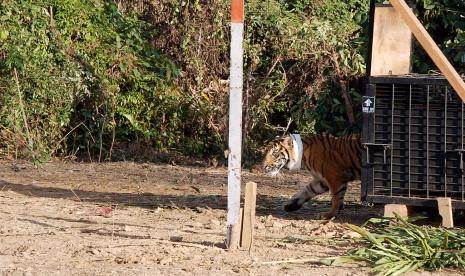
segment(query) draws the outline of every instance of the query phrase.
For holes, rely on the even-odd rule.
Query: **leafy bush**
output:
[[[327,131],[339,134],[360,129],[360,116],[354,115],[355,103],[361,92],[350,88],[350,81],[363,75],[365,67],[364,58],[361,52],[365,52],[366,27],[368,0],[344,1],[275,0],[246,0],[246,26],[244,42],[245,51],[244,116],[244,132],[246,157],[255,156],[254,149],[260,146],[264,140],[279,133],[277,129],[286,125],[289,119],[293,120],[290,130],[308,133]],[[227,113],[229,62],[229,16],[224,11],[229,10],[229,1],[160,1],[147,11],[138,11],[161,32],[155,41],[157,47],[174,58],[183,69],[183,78],[176,81],[191,100],[192,119],[198,128],[192,135],[198,138],[197,143],[210,148],[213,141],[205,141],[205,137],[215,137],[214,141],[225,149],[227,134]],[[324,118],[318,117],[335,104],[337,111],[338,124],[333,124],[334,118],[325,114]],[[322,97],[326,92],[337,98]]]
[[[229,53],[229,1],[200,0],[184,1],[162,0],[158,1],[140,0],[5,0],[0,3],[0,148],[2,154],[31,157],[38,161],[61,155],[80,154],[101,160],[126,157],[123,150],[135,144],[161,152],[173,152],[204,157],[220,156],[227,146]],[[244,147],[246,160],[255,159],[257,148],[267,139],[278,134],[291,118],[290,131],[309,133],[327,131],[338,135],[361,130],[360,87],[356,80],[364,75],[367,40],[368,0],[335,1],[331,0],[246,0],[244,111]],[[436,38],[460,67],[464,58],[463,2],[418,0],[419,15]],[[421,55],[414,65],[424,72],[430,66]],[[443,24],[449,32],[440,31]]]
[[[247,47],[248,70],[258,77],[251,80],[251,125],[252,130],[263,123],[284,125],[289,117],[295,120],[295,128],[302,132],[329,131],[335,133],[352,129],[357,122],[353,113],[353,102],[349,92],[349,81],[363,75],[365,69],[364,58],[360,53],[363,41],[360,37],[361,25],[365,24],[368,6],[368,1],[311,1],[307,0],[287,1],[270,0],[268,1],[250,1],[247,10],[249,14],[248,18],[246,43]],[[345,124],[322,129],[322,125],[332,125],[333,118],[324,119],[315,115],[320,114],[335,102],[324,96],[328,92],[339,104],[339,115],[343,115]],[[280,119],[272,121],[268,120],[274,113],[278,113]]]
[[[3,1],[0,5],[0,40],[0,82],[3,92],[0,114],[1,134],[4,138],[0,143],[3,148],[19,150],[27,148],[34,158],[46,158],[54,154],[74,152],[87,147],[89,151],[97,147],[101,159],[103,148],[113,143],[116,135],[121,139],[139,133],[148,137],[162,138],[164,133],[171,130],[172,125],[176,123],[174,110],[179,108],[176,87],[170,83],[170,79],[179,75],[179,69],[168,59],[150,45],[150,25],[131,14],[124,16],[118,11],[115,4],[101,1],[39,0],[29,1]],[[18,70],[18,86],[15,82],[14,70]],[[24,111],[24,120],[20,110],[20,105]],[[20,94],[24,97],[20,103]],[[26,128],[31,130],[27,135]],[[67,136],[73,128],[77,128]]]
[[[456,69],[461,73],[465,73],[465,2],[460,0],[417,0],[418,16],[428,30],[439,47],[444,52]],[[422,73],[427,73],[431,68],[435,68],[430,59],[420,47],[417,47],[418,53],[415,59],[415,71]]]

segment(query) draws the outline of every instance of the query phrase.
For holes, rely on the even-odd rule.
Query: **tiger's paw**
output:
[[[323,212],[325,213],[320,213],[317,215],[317,219],[324,220],[329,220],[335,217],[335,214],[334,214],[330,212]]]
[[[302,206],[302,204],[299,204],[299,200],[292,200],[285,204],[284,206],[284,210],[287,212],[293,212],[299,210]]]

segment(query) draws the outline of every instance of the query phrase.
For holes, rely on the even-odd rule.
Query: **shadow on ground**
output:
[[[56,199],[65,199],[105,205],[132,206],[153,209],[160,208],[187,208],[196,211],[198,207],[227,210],[227,198],[222,195],[204,195],[200,194],[178,195],[160,195],[152,193],[135,193],[113,192],[106,192],[66,189],[51,187],[46,187],[30,184],[17,184],[4,181],[0,181],[0,186],[3,191],[12,191],[30,197],[36,197]],[[289,213],[282,210],[282,207],[287,199],[282,197],[276,197],[264,195],[258,195],[256,212],[258,216],[266,216],[270,215],[284,219],[291,220],[300,220],[315,219],[319,213],[329,209],[329,201],[313,201],[297,212]],[[335,220],[338,222],[349,222],[355,224],[363,224],[368,218],[379,216],[380,208],[375,208],[361,205],[360,203],[349,203],[345,207],[340,216]]]

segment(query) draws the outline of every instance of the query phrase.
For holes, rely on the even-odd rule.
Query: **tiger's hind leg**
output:
[[[336,216],[341,209],[343,208],[344,204],[344,197],[347,190],[347,183],[344,183],[335,187],[339,187],[336,191],[332,191],[331,207],[329,211],[324,213],[319,214],[320,219],[330,219]]]
[[[314,179],[297,193],[288,201],[284,207],[284,211],[291,212],[298,210],[302,207],[305,202],[318,195],[329,191],[328,186],[324,182],[319,179]]]

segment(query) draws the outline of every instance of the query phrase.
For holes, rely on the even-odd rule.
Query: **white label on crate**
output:
[[[375,97],[373,96],[363,96],[362,112],[365,113],[374,113],[375,109]]]

